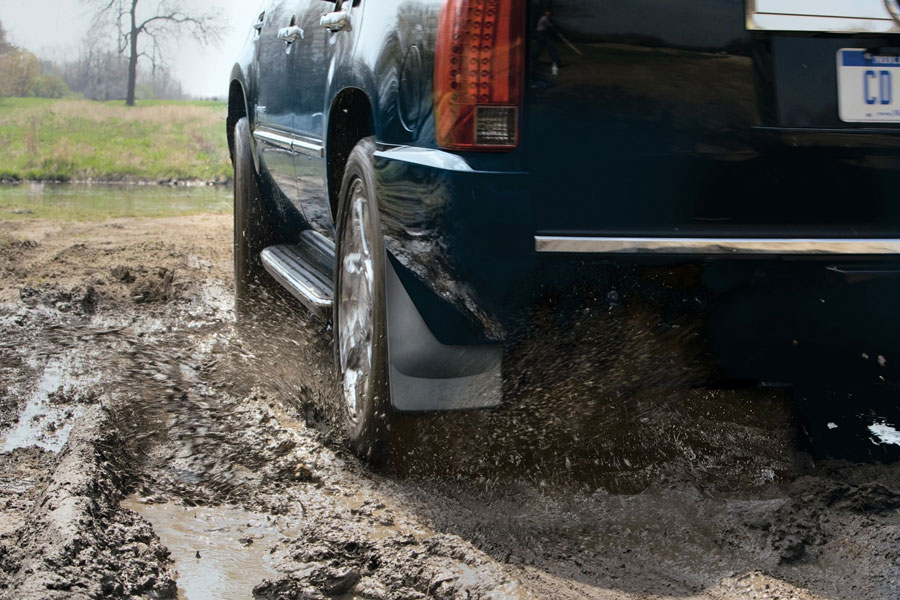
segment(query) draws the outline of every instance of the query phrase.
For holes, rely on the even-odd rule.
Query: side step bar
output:
[[[265,248],[261,254],[261,260],[266,271],[311,311],[327,318],[332,306],[333,292],[333,275],[335,250],[334,243],[317,232],[310,230],[302,232],[298,245],[276,245]]]

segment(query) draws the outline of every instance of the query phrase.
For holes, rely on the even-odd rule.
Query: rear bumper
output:
[[[608,315],[616,332],[633,331],[621,322],[639,313],[644,324],[667,339],[671,331],[694,332],[683,339],[693,356],[722,377],[791,382],[813,379],[878,380],[900,363],[900,321],[895,314],[900,302],[900,238],[629,237],[543,234],[535,225],[532,212],[532,191],[528,174],[476,171],[462,158],[435,150],[387,151],[375,155],[384,242],[402,285],[436,339],[446,345],[508,343],[532,333],[536,311],[549,310],[552,327],[572,327],[577,314]]]
[[[900,256],[900,239],[804,238],[703,238],[553,236],[537,235],[535,239],[535,251],[545,253],[623,254],[664,254],[709,256],[732,255],[801,255]]]

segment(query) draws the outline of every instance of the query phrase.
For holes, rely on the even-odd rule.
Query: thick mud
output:
[[[673,350],[680,340],[634,333],[652,331],[643,314],[622,314],[610,344],[608,312],[578,306],[561,334],[555,321],[509,352],[505,405],[498,410],[400,419],[394,425],[395,456],[386,469],[374,473],[342,449],[331,426],[336,405],[330,330],[271,288],[251,319],[235,320],[230,289],[230,218],[186,217],[175,219],[118,219],[100,223],[0,222],[0,598],[107,598],[414,599],[434,598],[769,599],[895,599],[900,596],[900,464],[843,462],[807,453],[793,395],[777,389],[700,390],[676,374],[688,371]],[[879,417],[865,443],[891,446],[898,423]]]

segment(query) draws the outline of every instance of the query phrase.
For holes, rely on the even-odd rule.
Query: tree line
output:
[[[0,96],[33,96],[57,98],[63,96],[70,91],[61,78],[56,74],[44,71],[38,58],[33,54],[23,49],[18,48],[9,42],[3,26],[0,22]]]
[[[95,10],[95,15],[92,28],[74,58],[62,61],[42,60],[32,53],[9,42],[4,28],[0,22],[0,96],[40,97],[57,98],[75,96],[104,101],[120,99],[133,106],[136,99],[181,99],[185,96],[180,82],[173,77],[164,60],[164,46],[180,33],[189,33],[202,44],[215,43],[220,39],[225,27],[218,12],[194,14],[183,11],[179,0],[81,0]]]
[[[117,52],[104,47],[103,41],[89,37],[83,41],[79,50],[72,59],[64,61],[42,60],[34,54],[9,42],[4,28],[0,22],[0,96],[11,97],[41,97],[48,98],[81,97],[102,101],[125,100],[128,94],[128,58]],[[142,99],[181,99],[185,97],[181,84],[164,65],[137,68],[140,82],[135,89],[136,97]]]

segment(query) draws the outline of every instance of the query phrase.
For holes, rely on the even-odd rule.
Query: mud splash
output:
[[[900,445],[900,432],[896,428],[884,421],[879,421],[868,426],[869,430],[879,443],[883,444]]]

